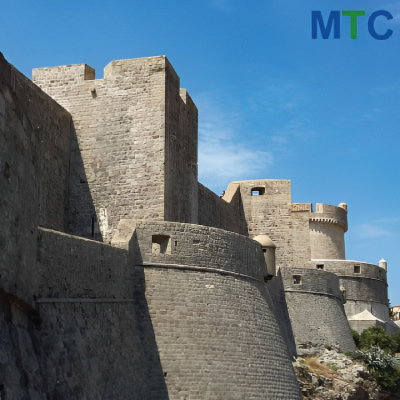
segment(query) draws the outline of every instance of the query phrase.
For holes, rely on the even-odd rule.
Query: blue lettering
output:
[[[330,35],[333,25],[334,27],[334,39],[340,39],[340,11],[331,11],[329,17],[327,24],[325,26],[321,11],[312,11],[312,39],[317,39],[318,25],[323,39],[328,39]]]
[[[393,30],[389,29],[383,34],[378,34],[375,29],[375,21],[377,17],[382,16],[386,17],[387,21],[393,19],[393,16],[387,11],[383,10],[379,10],[372,13],[368,21],[368,28],[370,35],[374,38],[378,40],[385,40],[392,36],[393,32]]]

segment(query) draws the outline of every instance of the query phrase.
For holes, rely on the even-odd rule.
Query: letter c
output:
[[[375,29],[375,21],[378,16],[382,16],[386,17],[387,21],[388,20],[394,19],[393,18],[392,14],[387,11],[383,10],[379,10],[372,13],[368,21],[368,28],[370,35],[374,38],[378,40],[385,40],[392,36],[394,30],[388,29],[385,34],[378,34]]]

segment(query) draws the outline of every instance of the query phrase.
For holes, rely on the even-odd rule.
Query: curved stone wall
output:
[[[247,237],[238,234],[207,226],[161,221],[153,222],[141,221],[136,224],[136,236],[143,263],[155,265],[160,264],[173,264],[185,266],[190,266],[202,269],[212,268],[227,271],[241,275],[245,275],[259,280],[263,282],[267,272],[261,247],[259,243]],[[157,241],[164,241],[165,249],[153,249],[153,243],[157,244]]]
[[[341,352],[354,350],[355,347],[350,328],[344,310],[342,300],[342,294],[340,290],[339,279],[335,274],[324,271],[301,268],[281,268],[282,277],[285,290],[285,295],[298,353],[303,355],[308,347],[338,346]]]
[[[345,310],[348,317],[358,314],[366,309],[380,319],[387,321],[389,318],[389,312],[387,290],[387,273],[385,269],[375,265],[358,261],[348,260],[338,260],[312,259],[312,265],[317,266],[323,266],[324,270],[335,273],[339,277],[341,286],[345,289],[346,297]]]
[[[187,270],[183,271],[153,266],[143,268],[147,300],[163,371],[170,399],[259,399],[263,398],[280,399],[301,399],[299,388],[281,333],[268,304],[268,295],[266,286],[261,282],[251,279],[239,279],[233,276],[216,273]]]
[[[300,399],[301,395],[288,352],[271,308],[272,302],[264,281],[265,267],[261,246],[251,239],[237,234],[213,228],[188,224],[165,222],[158,223],[138,222],[131,244],[132,249],[136,240],[143,264],[136,267],[142,282],[138,287],[145,288],[146,300],[164,375],[170,399],[258,399],[262,398],[285,399]]]
[[[347,212],[344,208],[323,204],[317,204],[317,208],[316,212],[310,214],[310,236],[311,258],[345,259],[345,249],[344,234],[347,230]]]

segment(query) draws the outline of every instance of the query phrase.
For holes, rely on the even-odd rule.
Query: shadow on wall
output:
[[[68,203],[68,233],[93,240],[103,242],[103,235],[100,229],[100,224],[102,224],[103,229],[107,230],[107,218],[105,208],[99,208],[100,215],[96,212],[96,208],[94,204],[87,178],[79,144],[73,122],[71,122],[71,141],[70,164],[69,182]]]
[[[144,377],[144,381],[147,386],[146,392],[148,397],[152,399],[168,400],[169,397],[165,381],[166,373],[163,372],[160,359],[151,318],[149,312],[147,300],[145,295],[146,289],[146,283],[143,267],[136,267],[134,297],[135,302],[136,324],[136,330],[139,337],[140,348],[143,355],[143,362],[141,366]]]
[[[1,357],[0,366],[0,398],[5,399],[11,394],[16,398],[31,398],[34,394],[36,398],[40,398],[42,393],[46,393],[43,374],[40,372],[44,370],[44,363],[41,357],[41,352],[38,335],[39,321],[37,313],[25,303],[21,302],[18,298],[0,290],[0,353]]]
[[[138,335],[140,347],[143,357],[143,362],[141,366],[147,388],[146,391],[148,398],[156,398],[162,400],[168,400],[169,397],[165,381],[166,376],[163,372],[153,326],[146,297],[146,282],[143,265],[143,261],[140,249],[136,230],[135,229],[129,242],[129,253],[128,266],[135,266],[133,297],[135,301],[136,327],[136,331]]]
[[[277,274],[272,280],[268,281],[267,286],[270,295],[273,303],[273,307],[271,307],[274,313],[275,317],[280,329],[289,353],[290,357],[297,357],[296,346],[293,331],[288,311],[288,307],[286,301],[284,288],[281,270],[278,270]]]

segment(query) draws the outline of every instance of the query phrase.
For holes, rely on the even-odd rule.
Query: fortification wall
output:
[[[41,355],[39,336],[37,332],[38,327],[36,314],[32,309],[24,308],[18,298],[9,295],[1,290],[0,295],[0,393],[1,399],[42,399],[43,395],[46,391],[46,384],[45,377],[42,372],[44,368],[44,364]]]
[[[177,221],[191,223],[197,223],[198,219],[198,206],[197,159],[198,151],[197,147],[198,141],[198,112],[196,107],[186,90],[179,90],[179,78],[177,74],[168,73],[166,77],[166,128],[165,151],[165,197],[164,201],[165,213],[164,219],[170,221]],[[172,70],[172,65],[168,67]]]
[[[317,204],[316,212],[310,214],[310,232],[311,258],[316,259],[322,258],[331,259],[345,259],[345,250],[344,233],[348,230],[347,219],[347,210],[343,208],[324,204]]]
[[[292,236],[291,197],[290,180],[255,180],[253,181],[244,181],[234,182],[240,184],[240,189],[245,217],[248,227],[249,236],[252,237],[263,234],[269,236],[276,246],[276,253],[277,267],[284,266],[293,265]]]
[[[257,279],[263,282],[267,272],[261,247],[256,241],[238,234],[207,226],[169,222],[139,221],[136,225],[136,233],[139,249],[143,263],[153,265],[164,264],[182,266],[190,266],[206,270],[210,268],[247,276]]]
[[[339,279],[335,274],[324,271],[301,268],[281,268],[282,277],[285,291],[285,295],[298,353],[305,354],[311,348],[336,345],[343,352],[355,350],[355,346],[347,319],[344,310],[340,288]]]
[[[198,183],[198,196],[199,218],[199,224],[218,228],[248,236],[247,223],[244,216],[244,212],[241,197],[239,184],[231,183],[228,187],[225,194],[222,199],[202,184]]]
[[[278,270],[277,276],[267,282],[267,287],[270,295],[273,302],[273,306],[272,310],[275,316],[277,322],[281,331],[282,335],[289,353],[291,357],[297,357],[297,350],[290,318],[288,311],[288,306],[286,301],[284,288],[281,270]]]
[[[357,261],[347,260],[333,260],[319,259],[311,261],[313,265],[323,265],[324,270],[335,273],[340,278],[340,285],[346,290],[346,299],[345,310],[348,317],[358,314],[366,309],[379,318],[385,321],[389,321],[389,313],[387,287],[387,271],[377,265]]]
[[[96,237],[101,235],[104,241],[111,240],[119,221],[127,218],[161,220],[166,218],[185,219],[196,222],[196,208],[190,205],[196,203],[197,159],[195,142],[197,121],[197,112],[189,97],[183,93],[184,101],[179,94],[179,79],[165,56],[140,59],[113,61],[104,69],[104,79],[94,80],[94,70],[84,64],[50,68],[37,69],[33,70],[33,81],[72,113],[77,138],[71,158],[70,201],[70,232],[83,237]],[[177,178],[176,183],[171,182],[171,173]],[[176,200],[179,204],[179,212],[175,210]]]
[[[273,305],[264,281],[265,269],[260,245],[255,241],[237,234],[209,227],[168,222],[156,223],[146,221],[137,223],[135,233],[130,248],[140,248],[143,267],[137,266],[139,286],[146,288],[146,299],[159,351],[162,368],[170,399],[256,399],[263,398],[286,399],[300,399],[301,397],[284,341],[271,309]],[[160,248],[153,243],[161,237],[170,239],[171,247],[165,242]]]
[[[45,229],[39,227],[38,232],[36,258],[36,273],[41,277],[36,287],[32,286],[31,290],[36,299],[51,298],[58,298],[62,299],[79,298],[128,299],[132,299],[134,282],[134,267],[128,265],[128,252],[105,244]]]
[[[68,181],[71,117],[66,111],[8,63],[0,53],[0,221],[0,241],[1,289],[19,297],[30,304],[32,299],[29,295],[31,285],[37,283],[37,276],[32,267],[32,262],[35,258],[37,230],[38,225],[60,230],[64,230],[66,223],[66,210]]]
[[[310,265],[311,254],[310,239],[310,215],[312,212],[312,203],[292,203],[291,206],[292,228],[292,238],[293,260],[293,266],[300,267],[309,267]]]
[[[38,228],[36,259],[32,260],[31,270],[38,279],[31,281],[26,296],[34,300],[34,308],[14,296],[5,293],[1,299],[2,311],[1,317],[2,342],[0,346],[0,393],[5,393],[8,398],[28,398],[69,399],[128,398],[133,399],[156,398],[164,399],[168,398],[152,327],[142,287],[135,287],[133,258],[135,254],[97,242],[42,228]]]

